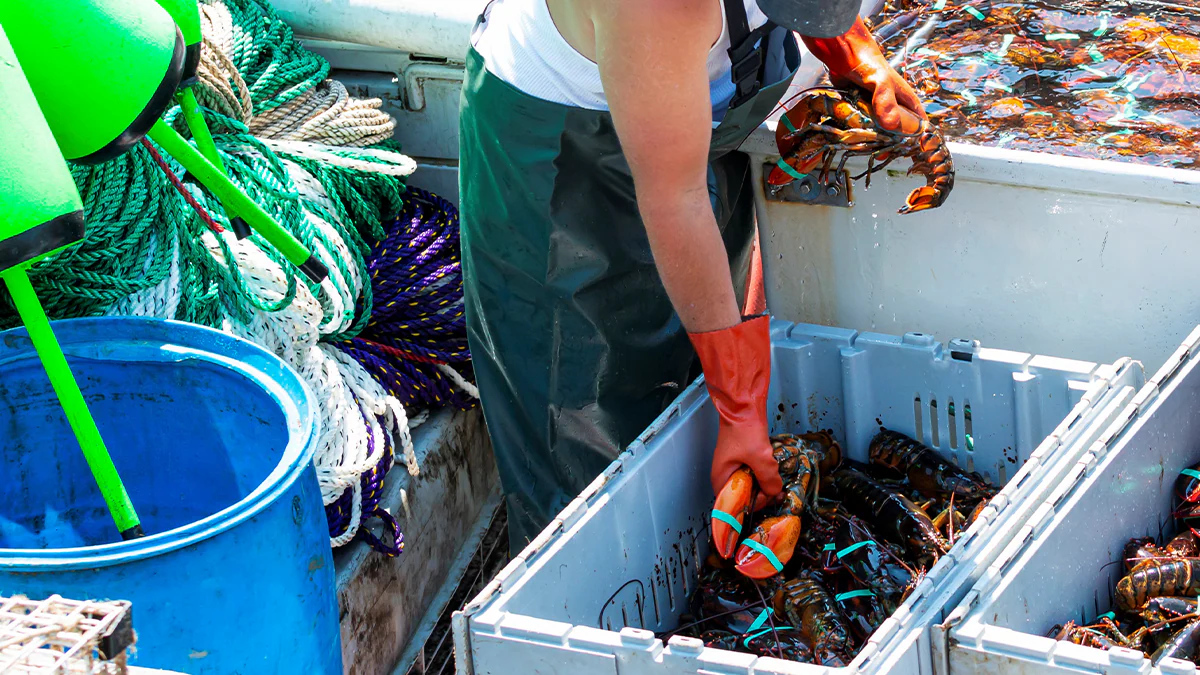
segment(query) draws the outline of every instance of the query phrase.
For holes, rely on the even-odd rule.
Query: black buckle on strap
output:
[[[739,89],[748,79],[754,78],[757,83],[757,76],[763,65],[763,55],[761,49],[755,48],[741,58],[735,58],[732,53],[734,50],[730,50],[731,54],[732,68],[731,74],[733,81],[739,85]]]
[[[762,86],[762,75],[765,65],[765,52],[770,32],[775,27],[769,23],[751,32],[738,45],[732,45],[728,51],[731,62],[731,78],[737,88],[734,97],[729,104],[731,108],[740,105],[757,94]]]

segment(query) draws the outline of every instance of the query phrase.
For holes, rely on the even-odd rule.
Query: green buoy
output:
[[[329,271],[306,247],[240,191],[227,176],[160,119],[182,82],[186,58],[185,39],[169,13],[151,0],[58,0],[52,12],[46,10],[43,0],[0,0],[0,19],[23,66],[29,84],[63,154],[69,161],[96,163],[117,157],[148,135],[253,228],[314,282],[323,281]]]
[[[147,0],[114,0],[103,2],[84,0],[59,0],[50,12],[41,0],[3,0],[0,4],[0,20],[21,63],[27,79],[63,156],[70,161],[86,164],[100,163],[121,155],[141,140],[170,104],[181,79],[185,56],[184,40],[169,15]]]
[[[0,114],[0,232],[0,274],[10,294],[112,516],[124,540],[144,536],[140,521],[101,437],[28,276],[28,267],[36,260],[80,241],[85,233],[82,205],[76,187],[2,27],[0,27]]]

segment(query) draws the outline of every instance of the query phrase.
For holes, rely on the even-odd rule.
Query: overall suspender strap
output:
[[[736,88],[734,96],[730,103],[730,108],[737,107],[756,95],[760,90],[766,62],[765,53],[767,36],[776,26],[770,21],[753,31],[750,30],[743,0],[724,0],[723,3],[730,41],[729,55],[732,63],[731,76]]]

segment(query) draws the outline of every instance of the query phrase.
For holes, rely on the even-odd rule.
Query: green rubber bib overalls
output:
[[[562,105],[529,96],[488,72],[479,52],[468,54],[460,117],[460,204],[462,256],[468,337],[483,409],[507,501],[510,536],[514,553],[524,547],[632,441],[687,386],[695,355],[659,277],[638,208],[633,182],[609,113]],[[799,65],[800,53],[793,34],[770,24],[751,32],[741,0],[725,2],[736,92],[723,121],[714,129],[710,155],[709,186],[738,296],[742,297],[754,229],[753,193],[747,156],[733,152],[779,103]]]

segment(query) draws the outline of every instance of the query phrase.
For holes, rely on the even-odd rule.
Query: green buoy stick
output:
[[[202,155],[219,170],[227,175],[226,171],[208,126],[200,109],[192,86],[186,86],[179,90],[178,97],[184,119]],[[232,229],[238,239],[245,239],[250,235],[251,230],[244,220],[226,207],[226,211],[229,216]]]
[[[172,128],[159,119],[147,134],[151,139],[179,162],[183,167],[217,196],[233,212],[240,214],[254,230],[260,234],[288,260],[317,284],[327,277],[329,271],[304,245],[280,225],[255,202],[246,195],[218,168],[211,163]]]
[[[186,52],[182,77],[177,94],[184,119],[201,153],[216,167],[225,172],[224,166],[204,117],[200,111],[193,89],[198,80],[197,76],[201,55],[203,35],[199,4],[197,0],[157,0],[159,6],[169,14],[179,29],[185,44]],[[252,231],[245,221],[226,207],[232,230],[239,240],[249,237]]]
[[[179,100],[182,112],[195,140],[200,152],[212,164],[223,173],[226,173],[224,165],[219,155],[215,142],[200,110],[199,105],[192,88],[188,87],[179,90]]]
[[[0,247],[0,275],[11,296],[118,530],[126,540],[144,536],[140,521],[105,446],[28,277],[28,268],[34,261],[77,244],[86,234],[82,203],[73,180],[6,31],[14,23],[6,13],[11,7],[11,0],[1,0],[0,11],[8,21],[0,29],[0,127]]]
[[[26,265],[21,265],[0,272],[63,409],[97,484],[123,539],[128,540],[145,536],[137,514],[84,399],[28,276]]]

